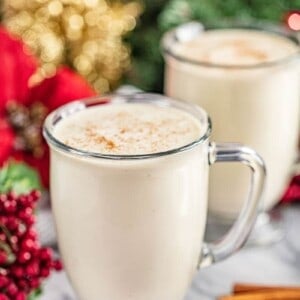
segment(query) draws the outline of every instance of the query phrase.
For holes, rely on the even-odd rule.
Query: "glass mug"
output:
[[[205,111],[194,105],[177,101],[156,94],[137,94],[129,96],[111,95],[73,102],[63,106],[49,115],[44,123],[44,135],[51,149],[51,199],[57,229],[59,245],[67,273],[80,299],[87,300],[109,299],[114,300],[145,300],[182,300],[189,286],[197,267],[206,266],[224,259],[240,248],[245,241],[255,220],[258,205],[264,182],[265,172],[263,161],[253,150],[241,145],[228,143],[216,144],[209,141],[211,129],[210,120]],[[83,151],[69,146],[56,139],[52,132],[58,124],[70,116],[96,105],[113,105],[117,103],[147,103],[151,105],[177,108],[194,116],[204,130],[204,134],[189,144],[166,152],[137,155],[112,155]],[[232,228],[221,241],[211,244],[202,243],[206,223],[207,197],[209,166],[216,162],[228,162],[230,161],[241,162],[252,170],[252,186],[249,198]]]
[[[291,32],[269,24],[255,22],[251,25],[237,25],[225,24],[220,27],[205,28],[199,22],[192,22],[180,26],[166,33],[162,40],[163,52],[166,64],[165,73],[165,92],[168,96],[200,105],[208,112],[212,119],[214,125],[213,138],[221,141],[226,140],[242,142],[257,150],[265,161],[268,174],[262,202],[262,211],[268,211],[278,203],[290,179],[292,167],[296,160],[298,152],[297,148],[299,132],[299,102],[300,98],[299,77],[299,42]],[[287,57],[270,62],[264,62],[248,65],[233,65],[207,62],[190,58],[191,53],[177,51],[186,41],[190,41],[204,34],[209,29],[230,29],[228,30],[245,29],[249,31],[257,30],[269,37],[281,38],[295,48],[295,52],[290,53]],[[223,220],[224,225],[228,221],[234,219],[239,212],[244,200],[243,196],[248,189],[249,173],[247,169],[237,164],[215,165],[211,171],[210,178],[209,201],[209,211],[219,221]],[[188,51],[200,50],[201,46],[195,46]]]

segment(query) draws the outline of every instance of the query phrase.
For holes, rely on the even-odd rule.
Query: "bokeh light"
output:
[[[61,64],[68,64],[89,81],[97,91],[104,93],[114,88],[130,64],[130,50],[123,40],[123,36],[135,28],[137,18],[140,14],[142,9],[141,4],[138,0],[126,1],[88,0],[5,0],[4,23],[12,32],[20,36],[23,40],[41,60],[41,66],[37,73],[31,79],[32,85],[47,77],[53,76],[57,67]]]
[[[287,23],[290,29],[297,31],[300,30],[300,12],[294,12],[290,14],[289,15],[287,19]]]

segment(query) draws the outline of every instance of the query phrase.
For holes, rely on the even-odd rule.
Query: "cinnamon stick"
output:
[[[287,290],[300,291],[300,287],[289,286],[285,286],[275,285],[274,286],[264,285],[251,284],[243,283],[236,283],[233,288],[233,293],[235,294],[251,292],[264,291],[278,290],[283,291]]]
[[[287,289],[281,290],[271,289],[273,290],[263,291],[249,292],[243,293],[239,293],[234,295],[222,296],[217,299],[220,300],[300,300],[300,290],[293,290]]]

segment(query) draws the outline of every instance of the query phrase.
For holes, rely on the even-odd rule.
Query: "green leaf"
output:
[[[30,295],[29,295],[27,300],[37,300],[42,293],[42,289],[40,288],[37,289],[30,293]]]
[[[0,193],[6,193],[10,191],[13,191],[18,194],[27,193],[34,189],[41,189],[41,185],[38,173],[33,169],[23,163],[11,161],[5,165],[0,171]]]

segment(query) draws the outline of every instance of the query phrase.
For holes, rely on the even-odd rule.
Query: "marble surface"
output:
[[[294,205],[282,209],[283,216],[284,236],[282,241],[271,246],[245,248],[230,258],[225,261],[199,271],[196,275],[190,289],[187,294],[185,300],[212,300],[221,295],[229,292],[234,281],[268,284],[300,285],[300,240],[299,236],[300,224],[300,205]],[[71,287],[64,272],[60,272],[52,275],[45,285],[44,294],[40,300],[78,300],[73,292]]]

